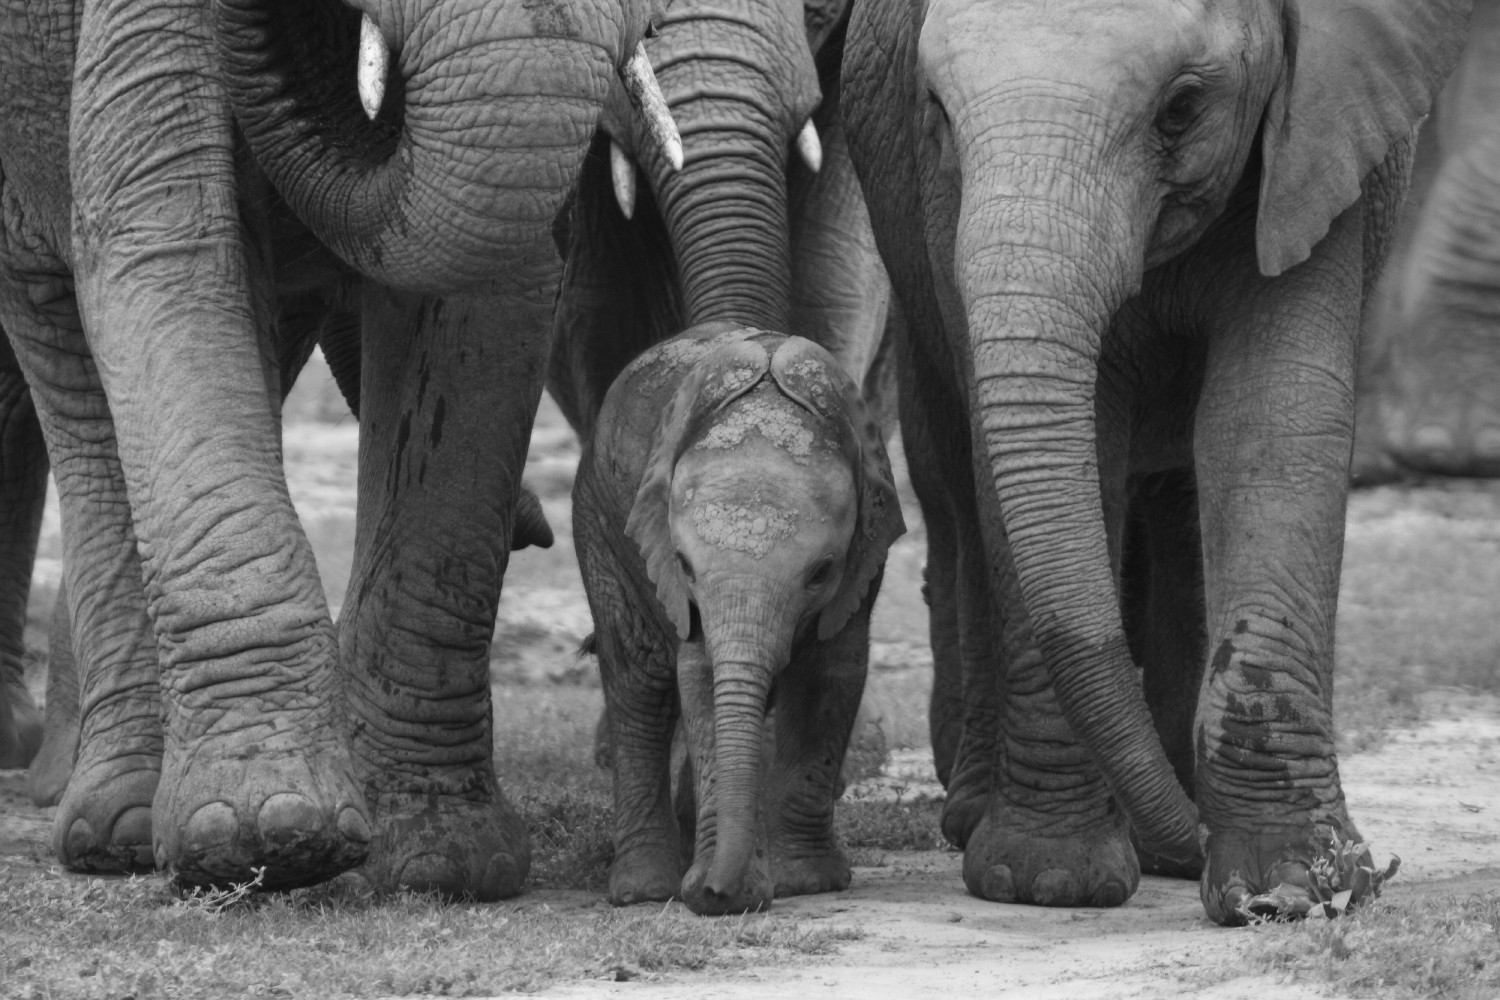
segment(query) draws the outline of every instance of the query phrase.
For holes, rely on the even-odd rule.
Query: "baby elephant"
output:
[[[807,340],[722,324],[704,324],[656,346],[634,361],[612,385],[581,462],[574,490],[575,541],[592,611],[615,756],[615,853],[609,897],[616,904],[681,897],[697,913],[717,914],[769,907],[772,897],[843,889],[851,872],[832,832],[834,789],[867,674],[869,616],[888,548],[905,529],[881,436],[855,385],[827,352]],[[670,745],[680,705],[696,780],[696,842],[686,876],[670,789]],[[773,759],[763,760],[763,732],[770,706],[775,705]]]

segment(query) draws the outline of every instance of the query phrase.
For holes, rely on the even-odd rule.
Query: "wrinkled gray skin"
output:
[[[247,879],[261,865],[268,886],[315,882],[359,863],[377,888],[405,885],[491,899],[518,891],[530,861],[524,825],[500,794],[491,759],[487,653],[527,440],[543,374],[557,267],[549,230],[580,167],[607,92],[647,25],[646,5],[605,0],[545,6],[460,0],[362,2],[398,55],[379,121],[367,123],[353,88],[358,13],[337,3],[187,3],[63,2],[9,5],[0,19],[0,187],[6,225],[0,249],[0,319],[30,387],[63,503],[66,581],[83,705],[78,763],[58,811],[55,846],[66,865],[97,871],[162,866],[189,883]],[[355,580],[336,636],[309,549],[288,499],[279,460],[277,340],[289,309],[317,318],[363,316],[361,475]],[[320,243],[336,252],[276,253],[278,213],[244,146]],[[490,72],[518,51],[527,52],[526,77]]]
[[[1367,312],[1361,355],[1357,433],[1352,472],[1357,485],[1378,482],[1404,475],[1500,476],[1500,1],[1477,0],[1464,52],[1420,137],[1411,193],[1388,267]]]
[[[1136,889],[1139,868],[1131,828],[1152,868],[1202,872],[1202,898],[1212,919],[1234,923],[1252,896],[1305,875],[1317,841],[1356,836],[1340,789],[1331,720],[1333,631],[1353,423],[1353,371],[1359,312],[1386,250],[1409,170],[1413,130],[1456,59],[1468,5],[1387,0],[1055,1],[872,0],[853,10],[844,65],[844,117],[878,241],[911,334],[898,342],[903,439],[928,532],[932,638],[942,677],[959,677],[965,714],[948,784],[944,832],[965,847],[965,885],[985,899],[1058,905],[1119,905]]]
[[[832,833],[834,789],[866,676],[869,614],[888,546],[904,530],[879,427],[863,405],[858,388],[830,355],[808,341],[717,322],[700,326],[647,351],[624,371],[607,396],[594,434],[585,449],[574,491],[575,542],[589,599],[615,750],[615,853],[608,896],[616,905],[681,896],[695,913],[716,914],[765,908],[773,897],[846,888],[851,870]],[[683,824],[697,836],[687,874],[670,789],[670,747],[680,704],[696,781],[697,816]],[[767,710],[775,705],[775,751],[762,773]]]

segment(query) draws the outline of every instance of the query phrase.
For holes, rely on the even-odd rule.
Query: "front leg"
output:
[[[847,857],[837,843],[834,831],[834,811],[838,779],[863,693],[867,673],[869,646],[869,612],[879,585],[878,577],[862,606],[839,633],[826,642],[813,641],[795,652],[787,670],[777,680],[774,712],[776,749],[766,790],[772,873],[777,897],[843,890],[850,884],[851,872]]]
[[[408,888],[488,901],[517,894],[530,868],[530,845],[525,823],[501,792],[494,769],[489,655],[520,480],[546,359],[546,296],[430,298],[370,286],[366,286],[355,565],[340,622],[341,664],[354,721],[354,761],[375,825],[366,874],[378,889]]]
[[[1221,923],[1241,923],[1240,904],[1280,883],[1303,881],[1316,852],[1333,834],[1357,840],[1340,787],[1332,717],[1334,635],[1354,413],[1353,382],[1361,287],[1360,204],[1337,220],[1309,261],[1269,282],[1254,272],[1253,251],[1246,250],[1237,290],[1209,306],[1220,322],[1213,325],[1195,437],[1205,572],[1208,671],[1201,690],[1196,726],[1197,800],[1209,834],[1201,895],[1210,917]]]

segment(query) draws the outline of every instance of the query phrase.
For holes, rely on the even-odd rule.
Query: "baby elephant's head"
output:
[[[662,418],[627,530],[641,547],[659,596],[682,639],[701,631],[714,661],[753,657],[774,668],[786,665],[794,636],[806,625],[825,640],[838,632],[860,605],[891,543],[905,530],[881,436],[853,381],[827,352],[808,340],[748,332],[744,339],[725,344],[694,365]]]

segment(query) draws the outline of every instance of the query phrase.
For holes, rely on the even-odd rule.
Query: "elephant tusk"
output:
[[[814,122],[809,118],[798,135],[796,141],[796,147],[802,159],[811,171],[815,173],[819,172],[823,157],[821,144]]]
[[[682,169],[683,153],[680,135],[658,83],[642,42],[620,73],[630,99],[644,123],[651,140],[659,149],[674,171]]]
[[[368,118],[373,121],[376,117],[383,102],[390,59],[390,51],[378,28],[366,14],[362,19],[358,59],[357,84],[361,103]]]
[[[610,163],[614,194],[623,216],[628,220],[632,218],[636,195],[636,173],[634,165],[629,156],[619,144],[610,142]]]

